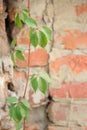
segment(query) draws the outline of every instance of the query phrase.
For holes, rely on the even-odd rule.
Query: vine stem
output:
[[[25,98],[27,89],[28,88],[28,84],[30,73],[30,42],[29,44],[28,48],[29,46],[28,55],[28,73],[26,81],[26,84],[24,92],[23,98]],[[23,125],[23,130],[27,129],[25,128],[26,124],[25,119],[24,118]],[[28,0],[28,9],[30,12],[30,0]],[[30,13],[29,11],[29,15],[30,17]]]
[[[30,74],[30,44],[29,42],[29,46],[28,57],[28,73],[27,77],[26,84],[24,92],[23,98],[25,98],[28,85],[29,78]],[[30,0],[28,0],[28,10],[30,11]],[[30,17],[30,12],[29,14]]]

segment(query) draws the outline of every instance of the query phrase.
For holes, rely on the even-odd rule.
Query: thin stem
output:
[[[30,44],[29,42],[29,46],[28,59],[28,73],[27,77],[26,84],[24,92],[23,98],[25,98],[28,85],[29,78],[30,74]],[[28,9],[30,12],[30,0],[28,0]],[[30,14],[29,13],[29,15],[30,15]]]
[[[28,57],[28,73],[27,77],[26,84],[24,92],[23,98],[25,98],[27,89],[28,88],[28,84],[30,73],[30,42],[29,44],[28,48],[29,46]],[[25,127],[26,123],[24,118],[23,126],[23,130],[27,129]],[[28,9],[30,12],[30,0],[28,0]],[[30,13],[29,11],[29,15],[30,17]]]
[[[29,46],[28,59],[28,73],[26,81],[26,84],[24,92],[23,98],[25,98],[28,85],[28,83],[30,75],[30,44],[29,42]]]
[[[23,130],[25,130],[25,118],[23,121]]]
[[[30,12],[30,0],[28,0],[28,9]]]

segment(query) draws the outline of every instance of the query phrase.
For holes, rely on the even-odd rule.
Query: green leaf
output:
[[[22,12],[23,13],[26,15],[29,15],[29,10],[27,9],[23,9]]]
[[[47,88],[47,83],[43,78],[39,77],[38,80],[38,86],[40,91],[44,94],[46,94]]]
[[[30,38],[30,42],[35,48],[38,44],[38,36],[37,32],[35,32],[32,28],[29,33]]]
[[[12,52],[11,55],[11,59],[13,63],[14,66],[16,66],[16,64],[14,56],[14,52]]]
[[[9,109],[9,114],[12,119],[13,117],[15,106],[16,105],[12,104]]]
[[[20,17],[18,13],[16,13],[15,19],[15,23],[21,30],[22,26],[22,23]]]
[[[16,122],[21,122],[19,121],[23,118],[22,117],[19,112],[20,112],[19,109],[19,107],[18,109],[16,105],[11,105],[9,109],[9,113],[11,118]]]
[[[46,72],[43,72],[41,75],[41,77],[49,83],[51,82],[51,80],[49,76]]]
[[[6,99],[6,102],[9,103],[17,103],[18,101],[19,100],[15,97],[10,97]]]
[[[23,51],[23,48],[19,47],[16,47],[15,50],[22,51]]]
[[[39,31],[39,45],[43,48],[45,48],[47,44],[48,40],[46,36],[43,32]]]
[[[25,59],[23,55],[22,51],[16,50],[16,57],[20,60],[25,61]]]
[[[34,91],[35,91],[35,93],[38,88],[38,83],[37,79],[35,75],[32,75],[30,82],[31,82],[31,85]]]
[[[50,41],[52,40],[52,30],[48,27],[47,26],[43,26],[41,29],[41,30],[47,37],[49,42]]]
[[[15,112],[18,122],[19,121],[23,120],[22,119],[22,118],[19,105],[17,107],[16,105]]]
[[[27,118],[29,110],[28,108],[23,105],[23,103],[20,103],[20,107],[19,105],[20,109],[20,111],[23,118]]]
[[[32,18],[28,16],[23,13],[22,16],[22,20],[26,25],[30,27],[35,28],[37,27],[37,25],[36,21]]]
[[[16,124],[16,130],[20,130],[22,128],[22,124],[19,122],[17,123]]]
[[[25,107],[29,108],[30,107],[29,103],[26,99],[22,99],[21,102]]]
[[[11,43],[11,48],[14,49],[16,44],[16,39],[13,39]]]

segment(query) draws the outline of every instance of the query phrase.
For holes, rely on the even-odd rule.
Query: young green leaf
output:
[[[16,57],[20,60],[25,61],[25,59],[23,55],[22,51],[16,50]]]
[[[43,78],[39,77],[38,80],[38,86],[40,91],[44,94],[46,94],[47,88],[47,83]]]
[[[29,10],[27,9],[23,9],[22,12],[23,13],[28,16],[29,14]]]
[[[23,13],[22,16],[22,20],[28,27],[32,27],[33,28],[37,27],[37,25],[36,21],[32,18],[28,16]]]
[[[16,13],[15,19],[15,23],[21,30],[22,27],[22,23],[20,18],[19,13]]]
[[[16,64],[14,56],[14,52],[12,52],[11,55],[11,59],[13,63],[14,66],[16,66]]]
[[[25,107],[29,108],[30,107],[29,103],[26,99],[22,99],[21,102]]]
[[[35,92],[36,92],[36,91],[38,88],[38,82],[36,76],[32,75],[30,82],[32,87]]]
[[[9,108],[9,114],[12,119],[13,117],[15,106],[15,104],[12,104]]]
[[[17,47],[14,49],[22,52],[23,50],[23,48],[21,47]]]
[[[50,41],[52,40],[52,30],[46,26],[43,26],[41,29],[41,30],[47,37],[49,42]]]
[[[27,118],[29,110],[28,108],[23,105],[23,103],[20,103],[20,107],[19,105],[20,109],[21,115],[23,118]]]
[[[49,76],[46,72],[43,72],[41,75],[41,77],[49,83],[51,82],[51,80]]]
[[[45,48],[47,44],[48,40],[47,37],[43,32],[39,31],[39,45],[43,48]]]
[[[19,121],[23,120],[22,119],[22,118],[19,105],[17,105],[15,109],[15,113],[18,120]]]
[[[30,42],[35,48],[37,46],[39,41],[38,40],[38,36],[37,32],[35,32],[32,28],[29,33],[30,35],[29,34],[30,38]]]
[[[15,126],[16,124],[16,130],[20,130],[22,127],[22,126],[21,122],[16,122]]]
[[[11,43],[11,48],[14,49],[16,44],[16,39],[13,39]]]
[[[17,106],[15,105],[11,105],[9,111],[10,117],[16,122],[20,122],[21,118],[22,118],[21,115],[19,117],[19,111],[17,110]]]
[[[6,102],[9,103],[17,103],[18,101],[19,100],[15,97],[10,97],[6,99]]]

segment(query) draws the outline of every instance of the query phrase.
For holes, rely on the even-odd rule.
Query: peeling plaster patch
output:
[[[44,100],[45,95],[44,97],[44,93],[43,95],[38,89],[36,92],[36,94],[35,92],[32,96],[34,103],[38,104],[39,103],[40,103],[43,98]]]
[[[5,81],[4,77],[0,77],[0,108],[4,105],[5,101],[5,100],[7,96],[6,90]]]

